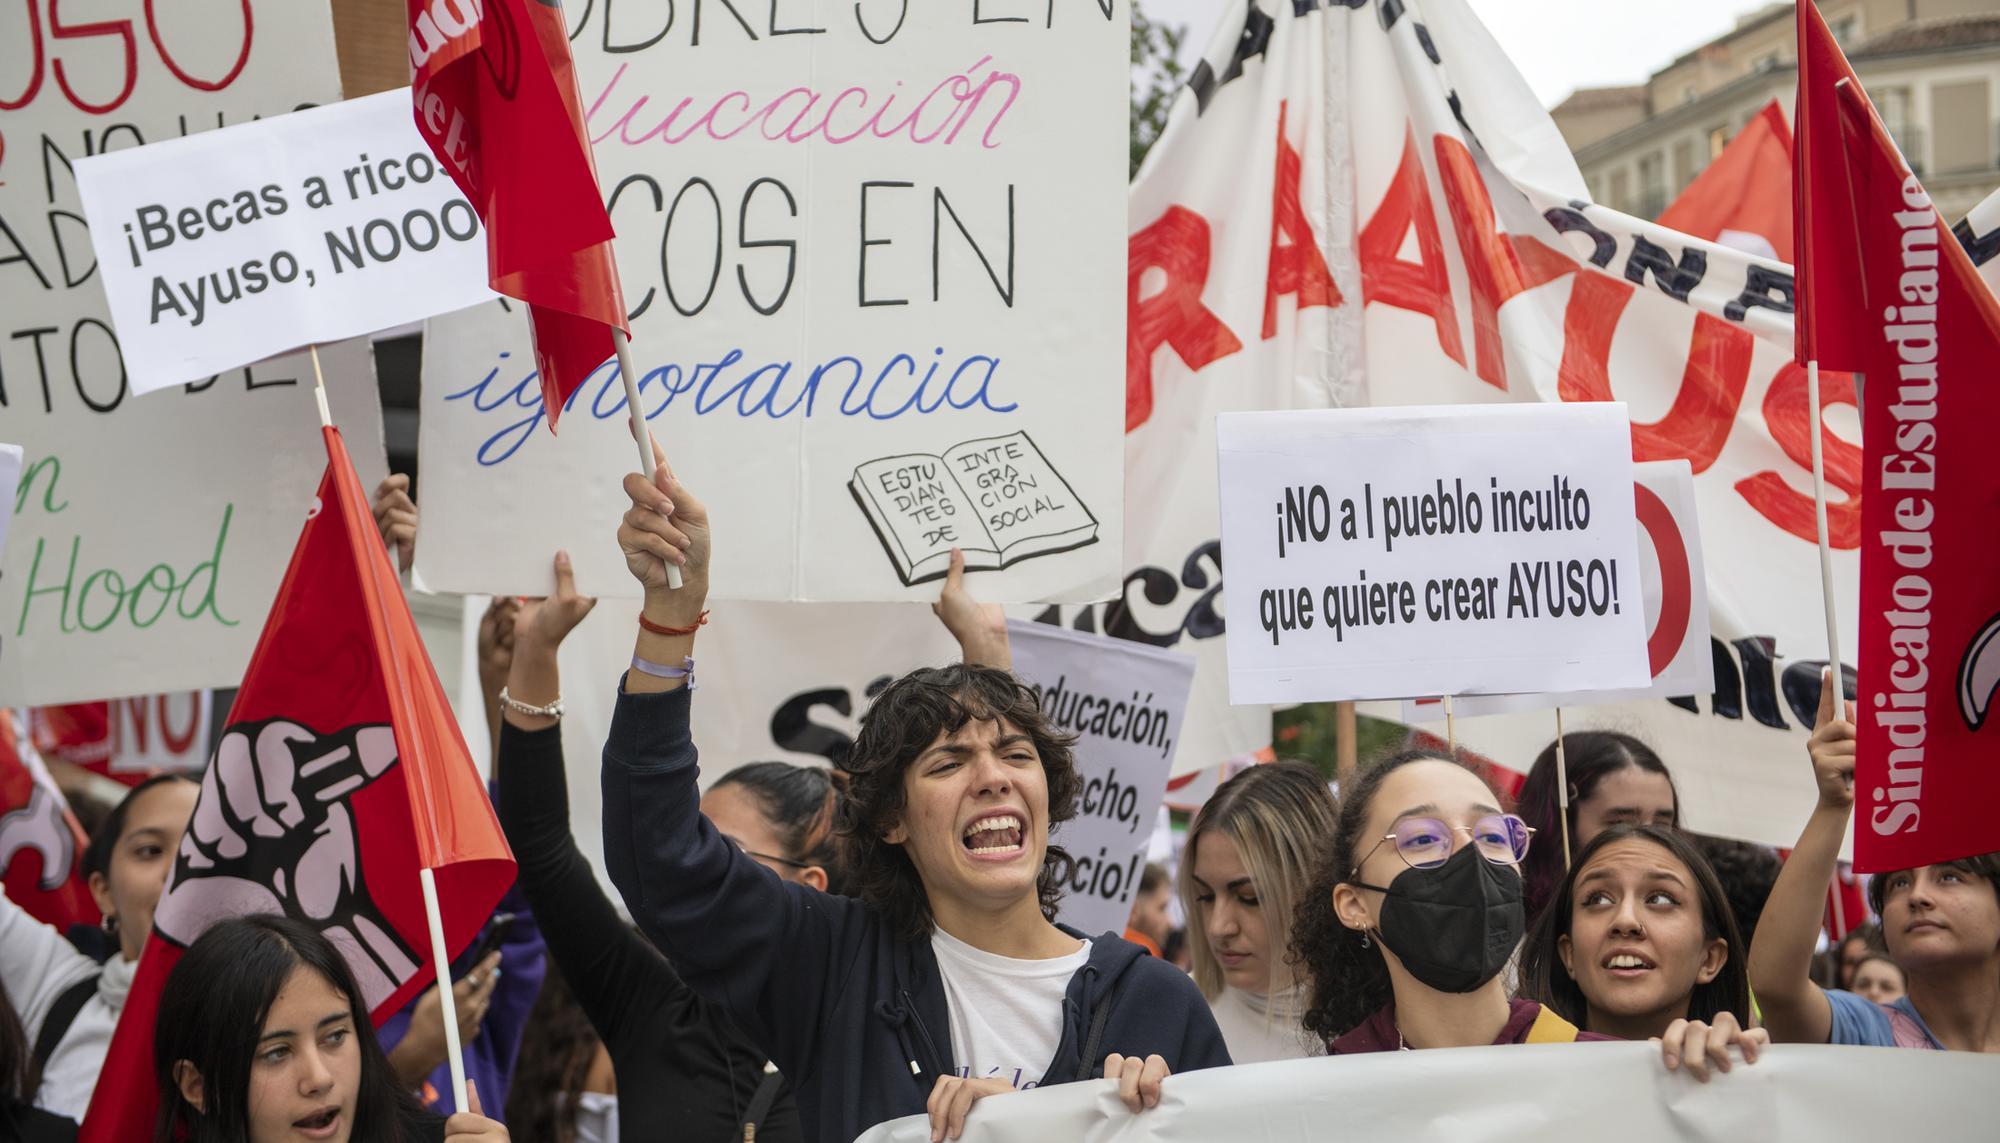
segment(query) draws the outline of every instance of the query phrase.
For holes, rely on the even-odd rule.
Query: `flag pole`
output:
[[[1818,544],[1829,666],[1833,673],[1838,698],[1844,699],[1844,672],[1842,668],[1836,610],[1832,558],[1830,543],[1823,452],[1823,425],[1818,359],[1814,357],[1807,361],[1809,423],[1812,427],[1811,454]]]
[[[1566,763],[1566,751],[1562,709],[1559,704],[1555,709],[1556,732],[1555,755],[1557,774],[1557,789],[1562,837],[1565,871],[1572,865],[1571,847],[1571,837],[1568,820],[1570,802]]]
[[[633,434],[638,449],[641,472],[651,479],[657,467],[647,436],[643,418],[639,411],[637,376],[629,352],[629,341],[624,331],[613,327],[611,332],[629,411]],[[668,562],[665,566],[669,589],[678,590],[684,585],[680,567]]]
[[[323,427],[334,427],[330,411],[317,344],[313,343],[308,347],[315,380],[315,395]]]
[[[427,867],[420,870],[420,881],[427,919],[444,1030],[454,1104],[461,1112],[470,1108],[464,1062],[456,1014],[456,1005],[433,870]]]
[[[1457,755],[1455,721],[1452,696],[1447,694],[1442,697],[1447,733],[1448,753],[1455,759]]]

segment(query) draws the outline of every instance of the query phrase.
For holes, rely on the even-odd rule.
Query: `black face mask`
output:
[[[1406,869],[1385,888],[1354,881],[1356,885],[1387,894],[1380,913],[1380,937],[1384,944],[1416,979],[1439,992],[1470,993],[1496,977],[1508,962],[1524,931],[1521,877],[1517,869],[1494,864],[1482,857],[1475,846],[1467,845],[1436,869]]]

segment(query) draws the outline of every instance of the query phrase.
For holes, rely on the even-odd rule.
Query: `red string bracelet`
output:
[[[710,612],[705,609],[694,624],[681,628],[669,627],[655,623],[647,619],[642,612],[639,617],[639,624],[643,630],[658,635],[672,637],[690,636],[696,633],[697,629],[708,622]]]

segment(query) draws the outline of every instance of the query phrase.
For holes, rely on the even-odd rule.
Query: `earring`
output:
[[[1366,949],[1371,947],[1370,935],[1368,930],[1364,929],[1362,931],[1361,947]]]
[[[107,912],[102,915],[101,927],[106,934],[116,935],[118,931],[117,917]]]

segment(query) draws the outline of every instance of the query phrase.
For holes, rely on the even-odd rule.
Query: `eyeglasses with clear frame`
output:
[[[1460,832],[1467,833],[1482,857],[1489,862],[1500,865],[1517,865],[1525,859],[1535,830],[1515,814],[1492,814],[1483,816],[1468,826],[1452,826],[1439,819],[1425,816],[1412,816],[1399,819],[1354,866],[1349,876],[1357,876],[1360,867],[1383,843],[1394,842],[1397,853],[1409,868],[1429,870],[1445,865],[1454,852],[1453,835]]]

